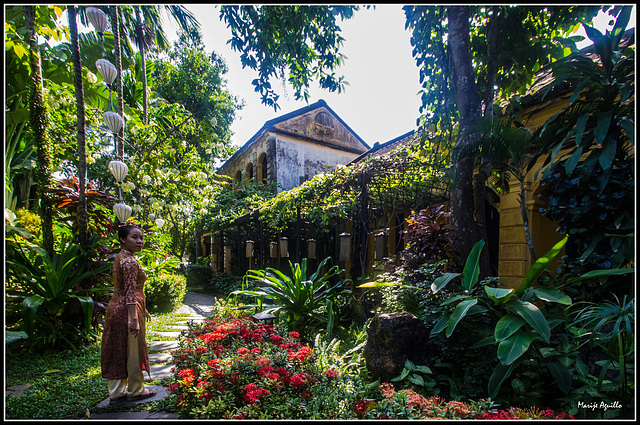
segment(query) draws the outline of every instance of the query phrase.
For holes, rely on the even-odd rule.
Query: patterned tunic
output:
[[[101,359],[102,377],[106,379],[127,379],[127,345],[129,332],[127,304],[136,304],[137,317],[140,329],[137,337],[139,358],[142,370],[146,370],[150,378],[150,371],[145,329],[146,313],[146,302],[143,290],[145,281],[147,277],[134,255],[123,248],[115,258],[113,268],[114,292],[110,301],[106,308],[101,353]]]

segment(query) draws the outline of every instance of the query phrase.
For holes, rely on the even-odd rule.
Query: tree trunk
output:
[[[449,25],[449,32],[448,47],[450,51],[452,61],[453,79],[460,118],[459,134],[481,117],[481,103],[474,77],[470,45],[469,28],[469,6],[455,6],[446,8]],[[465,260],[476,242],[481,239],[486,240],[486,227],[478,224],[474,217],[474,192],[473,185],[474,163],[473,157],[468,157],[461,159],[456,159],[456,174],[454,187],[451,193],[452,218],[458,235],[457,241],[461,258]],[[488,255],[482,255],[481,273],[489,271],[489,262]],[[459,141],[459,147],[467,145],[472,135]],[[476,217],[480,220],[484,221],[484,217]]]
[[[526,238],[530,253],[532,263],[534,263],[537,259],[534,248],[531,233],[529,224],[528,215],[526,211],[526,193],[524,183],[521,179],[520,184],[520,192],[519,199],[521,216],[522,216],[525,233]]]
[[[140,14],[140,6],[136,6],[136,13],[137,25],[136,32],[138,39],[138,46],[140,50],[141,60],[142,75],[143,95],[143,124],[148,125],[148,103],[147,84],[146,64],[145,41],[143,33],[143,23]]]
[[[88,231],[87,227],[88,221],[87,215],[86,186],[86,145],[85,122],[85,115],[83,89],[82,72],[75,7],[69,5],[68,12],[74,70],[74,85],[76,97],[78,141],[78,152],[79,160],[78,165],[79,195],[78,215],[79,237],[79,241],[82,246],[88,245]]]
[[[39,49],[37,41],[37,34],[35,26],[35,6],[24,6],[23,10],[28,36],[30,50],[29,54],[32,88],[29,103],[29,115],[31,128],[34,136],[34,143],[38,165],[34,171],[37,183],[38,193],[40,200],[40,213],[43,236],[43,246],[49,254],[53,254],[54,239],[52,229],[53,224],[52,213],[52,203],[48,191],[51,179],[51,148],[46,136],[47,119],[42,90],[42,80]]]
[[[114,36],[114,46],[117,72],[116,89],[118,98],[117,103],[117,112],[124,120],[123,97],[122,63],[121,59],[122,55],[120,36],[118,10],[118,6],[111,6],[110,11],[110,16],[111,24]],[[117,155],[120,160],[124,162],[124,125],[117,135]]]

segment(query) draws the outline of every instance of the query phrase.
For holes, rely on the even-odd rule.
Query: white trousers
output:
[[[116,399],[123,396],[134,397],[140,395],[145,389],[143,373],[139,360],[138,347],[138,339],[128,332],[127,363],[127,379],[107,380],[109,398]]]

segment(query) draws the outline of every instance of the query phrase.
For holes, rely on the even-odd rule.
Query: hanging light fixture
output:
[[[351,235],[346,232],[340,234],[340,261],[348,261],[350,257],[351,249]]]
[[[112,111],[106,111],[103,115],[103,119],[113,134],[117,134],[122,128],[124,124],[124,120],[119,114]]]
[[[383,260],[384,256],[385,248],[385,246],[387,242],[387,238],[385,234],[385,231],[381,231],[381,232],[375,235],[375,259],[378,260]]]
[[[131,216],[132,212],[132,208],[122,202],[121,202],[114,205],[113,209],[117,217],[121,223],[126,223],[127,219]]]
[[[307,257],[310,258],[315,259],[316,257],[316,241],[313,239],[309,239],[308,242],[308,246]]]
[[[283,257],[287,257],[289,256],[288,249],[288,239],[285,237],[281,237],[280,240],[280,256]]]
[[[155,214],[151,213],[148,215],[148,219],[151,221],[154,221],[156,217]]]
[[[115,160],[109,162],[108,167],[115,178],[120,184],[125,179],[128,173],[128,166],[124,162]]]
[[[98,59],[95,63],[98,70],[104,81],[111,85],[117,76],[117,69],[112,63],[105,59]]]
[[[278,246],[277,242],[270,242],[270,257],[272,258],[276,258],[277,256],[277,252]]]
[[[102,35],[107,28],[108,24],[108,18],[106,14],[101,10],[95,7],[88,7],[85,12],[88,19],[98,33]]]
[[[156,218],[155,221],[156,226],[159,228],[163,227],[163,226],[165,223],[165,221],[161,218]]]

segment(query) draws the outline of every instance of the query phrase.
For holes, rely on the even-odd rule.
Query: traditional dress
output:
[[[144,284],[147,277],[134,255],[134,254],[123,248],[115,258],[113,268],[114,293],[106,309],[101,351],[101,361],[102,377],[108,379],[109,394],[111,398],[117,398],[126,395],[135,397],[144,391],[143,377],[142,370],[145,370],[150,378],[149,360],[145,334],[146,308],[146,302],[144,294]],[[128,324],[129,318],[127,304],[135,304],[139,326],[137,338],[130,334]]]

